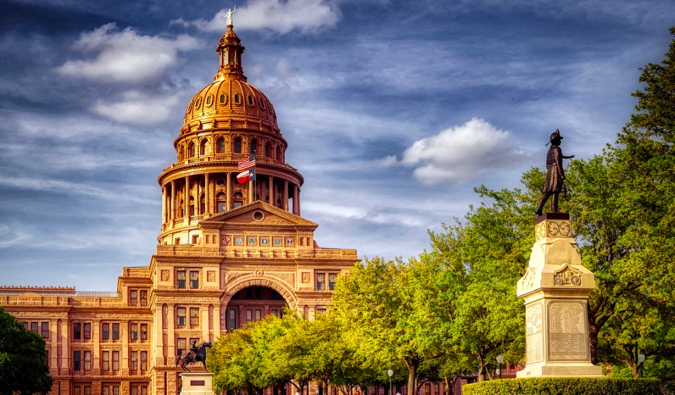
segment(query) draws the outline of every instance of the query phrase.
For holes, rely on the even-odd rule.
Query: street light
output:
[[[393,374],[394,374],[393,370],[389,369],[387,373],[389,377],[390,381],[390,395],[393,395],[392,378]]]
[[[504,358],[501,354],[497,356],[496,359],[499,365],[498,371],[499,373],[499,379],[502,379],[502,373],[501,366],[503,362]]]
[[[639,354],[638,357],[639,367],[638,365],[639,373],[639,377],[643,377],[643,365],[645,361],[646,357],[644,354]]]

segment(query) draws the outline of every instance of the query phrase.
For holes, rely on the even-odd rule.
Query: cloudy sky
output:
[[[675,14],[674,1],[425,0],[409,2],[378,0],[249,0],[245,2],[126,0],[3,0],[0,9],[0,285],[74,285],[80,290],[114,290],[122,267],[148,265],[160,229],[161,195],[156,176],[176,158],[172,143],[182,125],[182,115],[192,95],[212,80],[217,70],[216,43],[225,30],[224,12],[238,3],[234,18],[235,30],[246,47],[243,66],[250,82],[265,92],[275,106],[282,132],[289,144],[286,160],[304,175],[302,216],[320,224],[316,239],[322,247],[357,248],[361,257],[418,255],[429,244],[426,232],[465,214],[470,204],[480,203],[472,187],[511,188],[519,185],[520,174],[532,166],[543,166],[548,135],[558,127],[565,137],[564,152],[583,158],[598,154],[628,120],[636,100],[629,95],[638,88],[639,67],[649,62],[660,62],[672,37],[667,33]]]

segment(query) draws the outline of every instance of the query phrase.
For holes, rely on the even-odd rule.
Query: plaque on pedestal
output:
[[[517,373],[517,377],[568,376],[602,376],[602,368],[591,363],[588,329],[587,304],[588,294],[595,289],[594,274],[581,265],[581,260],[576,243],[572,235],[569,216],[563,213],[543,214],[538,218],[535,230],[536,240],[531,252],[529,266],[524,276],[518,281],[517,290],[518,297],[524,300],[526,307],[526,368]]]
[[[215,395],[215,394],[212,388],[212,381],[213,373],[205,372],[197,372],[191,373],[181,373],[180,375],[182,384],[181,395]]]

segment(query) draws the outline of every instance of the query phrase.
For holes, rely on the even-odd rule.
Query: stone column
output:
[[[297,196],[296,195],[297,205],[297,215],[300,216],[301,216],[301,206],[300,199],[301,191],[299,186],[296,186]]]
[[[282,201],[283,199],[283,209],[288,212],[288,197],[289,199],[288,192],[289,192],[288,187],[288,180],[284,180],[284,187]]]
[[[272,175],[270,175],[269,178],[268,183],[268,187],[269,193],[268,202],[270,205],[274,205],[274,185],[273,187],[274,182],[273,181],[274,179]]]
[[[183,211],[184,217],[184,223],[189,224],[189,199],[190,195],[189,190],[189,176],[185,176],[184,183],[185,183],[184,194],[184,206],[183,204],[184,213]]]
[[[168,306],[168,315],[167,319],[168,337],[167,341],[168,343],[168,351],[167,364],[173,367],[176,363],[176,355],[175,340],[175,305],[171,302]]]
[[[294,190],[293,201],[293,214],[300,216],[299,215],[299,188],[295,183],[293,186]]]
[[[231,210],[232,206],[232,186],[231,173],[229,172],[227,173],[226,182],[226,211],[227,211]]]
[[[170,219],[175,219],[176,207],[175,201],[176,199],[176,195],[175,191],[176,191],[175,185],[175,181],[171,181],[171,190],[170,215]]]
[[[57,327],[58,323],[58,319],[51,319],[49,325],[49,338],[50,342],[49,347],[49,354],[50,375],[54,376],[58,375],[58,329]]]
[[[588,294],[595,289],[594,274],[582,265],[577,245],[573,237],[568,213],[553,213],[539,216],[535,230],[536,241],[532,249],[528,269],[517,285],[517,294],[524,302],[526,306],[526,368],[516,373],[519,378],[533,377],[572,376],[602,376],[602,368],[591,363],[590,354],[587,307]]]
[[[69,375],[70,373],[69,357],[70,353],[69,338],[70,330],[69,332],[70,325],[69,321],[66,316],[61,322],[61,375]]]
[[[220,301],[217,301],[214,305],[213,318],[213,322],[214,326],[213,330],[214,334],[214,340],[217,340],[220,335],[221,327],[221,308]]]
[[[162,222],[165,223],[166,223],[166,190],[165,186],[162,186]]]
[[[120,368],[122,375],[129,375],[129,331],[128,333],[129,325],[129,320],[122,320],[120,323],[120,334],[122,342],[122,346],[120,362],[121,365]]]
[[[210,207],[211,198],[209,182],[209,175],[207,172],[204,177],[205,177],[204,191],[205,201],[205,213],[202,214],[204,214],[208,217],[212,211]]]
[[[202,305],[200,308],[201,321],[202,335],[202,341],[208,341],[209,339],[209,306],[207,303],[206,305]]]
[[[93,362],[92,373],[94,375],[100,375],[101,370],[100,369],[100,341],[99,336],[100,320],[98,319],[94,319],[92,325],[92,331],[91,336],[94,343],[94,348],[92,352],[93,354],[92,358]]]
[[[154,320],[153,324],[154,336],[152,336],[152,340],[154,344],[154,361],[153,365],[164,365],[163,344],[163,303],[156,302],[154,308]]]

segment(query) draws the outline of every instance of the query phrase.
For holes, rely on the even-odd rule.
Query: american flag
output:
[[[255,155],[252,155],[246,159],[240,160],[238,163],[238,171],[250,169],[256,166],[256,162]]]

